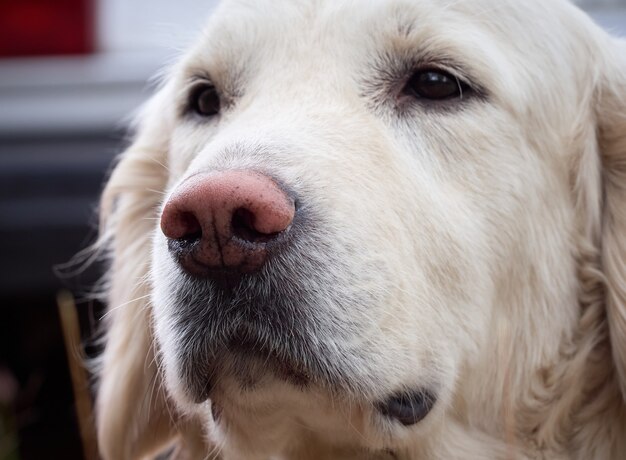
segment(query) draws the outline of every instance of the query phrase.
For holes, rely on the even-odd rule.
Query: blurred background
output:
[[[71,281],[60,280],[52,267],[66,261],[95,239],[95,209],[98,195],[113,158],[126,146],[125,129],[130,115],[147,98],[154,86],[153,76],[191,42],[214,7],[215,0],[0,0],[0,460],[59,459],[84,459],[76,414],[76,408],[56,302],[57,292],[68,286],[79,295],[94,277],[92,273]],[[626,0],[585,0],[579,3],[604,27],[626,36]],[[85,340],[92,336],[102,312],[97,303],[79,303],[79,318]]]

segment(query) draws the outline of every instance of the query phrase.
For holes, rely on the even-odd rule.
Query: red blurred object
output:
[[[94,50],[94,31],[93,0],[0,0],[0,57],[69,54],[80,54],[89,53]]]

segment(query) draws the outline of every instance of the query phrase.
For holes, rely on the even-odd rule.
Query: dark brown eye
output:
[[[444,71],[438,70],[423,70],[415,73],[408,82],[405,91],[409,94],[415,97],[432,100],[442,100],[462,97],[464,93],[470,91],[470,87],[459,79]]]
[[[192,91],[190,103],[191,109],[196,113],[204,117],[209,117],[218,114],[220,110],[220,98],[215,87],[207,84],[205,85],[201,85]]]

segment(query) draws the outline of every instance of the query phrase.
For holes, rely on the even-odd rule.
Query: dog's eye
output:
[[[406,93],[418,98],[433,100],[442,100],[462,97],[464,93],[470,91],[470,87],[456,77],[442,70],[430,69],[418,71],[410,78],[405,88]]]
[[[203,84],[194,89],[191,94],[190,103],[191,109],[196,113],[204,117],[209,117],[218,114],[220,110],[220,97],[216,89],[213,85]]]

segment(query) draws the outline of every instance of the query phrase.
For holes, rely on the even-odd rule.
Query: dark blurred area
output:
[[[125,134],[120,119],[145,97],[143,87],[152,69],[116,72],[107,69],[115,62],[124,64],[124,58],[116,59],[96,48],[96,4],[89,0],[0,0],[0,306],[0,460],[53,459],[82,459],[83,455],[68,365],[56,302],[57,292],[69,287],[80,300],[99,277],[97,266],[79,276],[60,278],[53,268],[68,261],[96,238],[96,208],[98,196],[111,161],[123,147]],[[84,344],[88,345],[94,336],[102,309],[96,302],[82,301],[78,308]],[[112,104],[110,98],[125,99],[131,94],[130,104]]]
[[[56,458],[73,459],[83,458],[71,384],[55,298],[64,283],[53,272],[52,267],[69,259],[94,238],[93,217],[98,194],[112,156],[120,149],[121,132],[104,125],[101,129],[46,129],[45,123],[29,123],[28,110],[39,111],[37,100],[63,90],[62,85],[51,89],[45,75],[31,75],[37,68],[37,59],[26,63],[6,60],[23,56],[57,56],[86,55],[94,50],[94,4],[84,0],[2,0],[0,4],[0,56],[6,58],[0,65],[0,109],[3,113],[0,134],[0,320],[0,460]],[[79,309],[85,341],[95,333],[94,318],[100,314],[97,304],[83,303]],[[98,275],[91,269],[91,279],[68,279],[64,282],[77,293],[86,290]],[[24,116],[12,117],[11,109],[16,103],[26,109]],[[64,108],[58,107],[51,112],[52,118]]]
[[[0,0],[0,460],[65,459],[84,459],[76,412],[76,406],[56,300],[60,290],[69,288],[77,299],[82,339],[88,353],[98,352],[92,344],[102,315],[102,306],[84,299],[86,293],[99,276],[99,267],[93,267],[78,277],[60,278],[53,268],[66,262],[96,239],[97,199],[113,159],[127,145],[126,118],[151,94],[149,79],[165,64],[194,37],[217,0]],[[616,31],[626,31],[626,0],[585,0],[583,6],[592,9],[599,22]]]
[[[96,265],[84,270],[67,262],[97,238],[97,200],[113,160],[129,142],[126,127],[133,112],[145,101],[155,86],[150,79],[184,47],[186,41],[194,37],[215,2],[211,0],[42,0],[0,0],[0,460],[82,459],[96,448],[83,448],[77,414],[84,407],[85,395],[75,394],[76,368],[80,359],[67,359],[63,324],[67,325],[67,309],[61,321],[56,296],[68,289],[76,299],[80,334],[76,347],[93,357],[99,350],[95,343],[104,308],[98,302],[87,300],[103,269]],[[70,356],[77,356],[77,349],[69,349]]]
[[[21,459],[58,458],[81,458],[81,448],[73,407],[73,397],[55,299],[57,291],[66,284],[80,297],[98,275],[91,270],[91,277],[60,280],[51,268],[68,259],[94,238],[93,216],[98,193],[113,153],[118,150],[119,139],[115,134],[103,132],[72,137],[68,134],[27,138],[19,136],[0,139],[0,250],[2,256],[0,260],[0,302],[3,306],[0,323],[0,378],[13,380],[15,388],[8,401],[2,402],[18,434],[16,439]],[[84,302],[79,308],[85,341],[95,334],[95,318],[101,314],[97,304]]]

